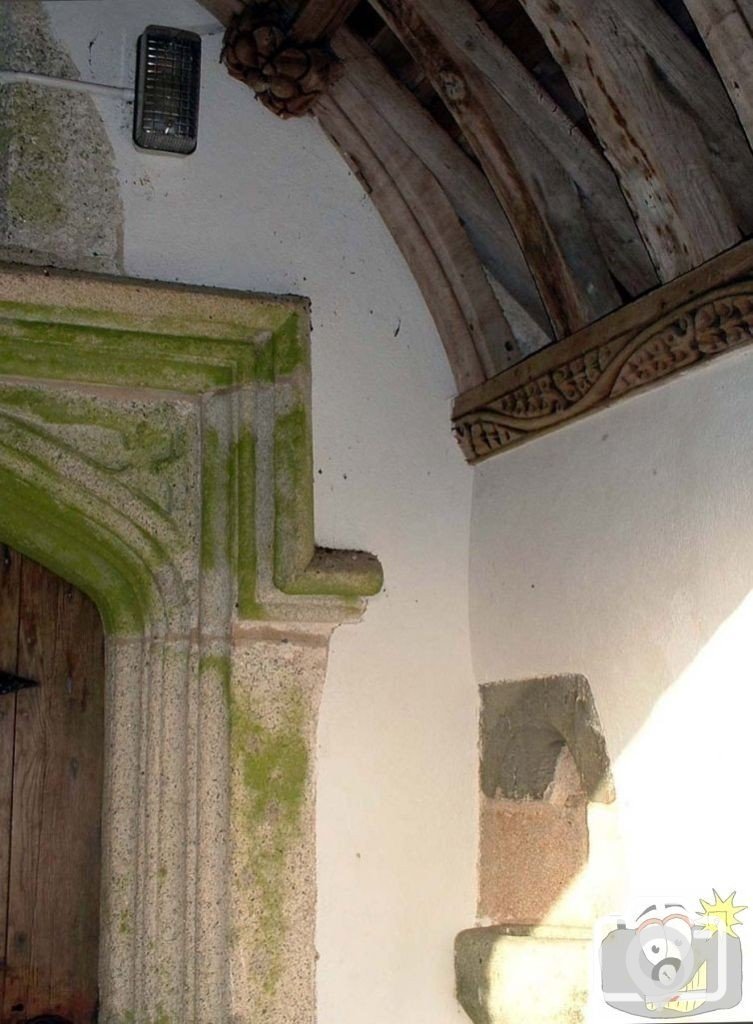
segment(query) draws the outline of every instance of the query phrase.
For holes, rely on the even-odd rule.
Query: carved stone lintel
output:
[[[640,300],[591,327],[528,358],[512,370],[459,397],[455,404],[453,430],[467,460],[474,463],[603,407],[624,396],[663,381],[692,366],[753,342],[753,246],[747,242],[694,272]]]
[[[233,17],[225,33],[222,58],[231,76],[243,82],[253,89],[260,101],[274,113],[283,118],[301,116],[308,112],[318,98],[340,76],[341,62],[325,45],[304,43],[290,35],[290,19],[276,2],[252,2]]]

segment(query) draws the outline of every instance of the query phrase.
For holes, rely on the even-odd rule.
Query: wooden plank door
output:
[[[46,570],[8,548],[0,547],[0,668],[39,684],[0,698],[0,1024],[26,1024],[37,1017],[54,1016],[72,1024],[89,1024],[96,1019],[99,924],[100,829],[103,756],[104,641],[100,615],[87,597]]]

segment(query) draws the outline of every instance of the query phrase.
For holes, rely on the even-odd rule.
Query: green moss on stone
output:
[[[285,593],[310,561],[314,551],[313,524],[313,473],[310,431],[307,409],[300,404],[277,419],[274,435],[275,498],[275,537],[274,568],[275,584]]]
[[[275,336],[273,335],[269,340],[264,343],[257,346],[254,367],[254,376],[256,380],[262,383],[273,383],[275,378]]]
[[[161,312],[144,312],[135,300],[133,309],[126,312],[113,309],[108,295],[100,306],[58,305],[51,302],[43,305],[27,302],[4,300],[0,304],[8,315],[28,320],[72,325],[82,328],[119,328],[125,331],[156,335],[179,342],[184,338],[200,337],[205,344],[232,343],[237,351],[245,351],[248,357],[245,367],[252,370],[254,363],[254,347],[265,337],[269,339],[290,316],[292,303],[288,300],[270,300],[256,295],[252,297],[236,292],[228,292],[227,296],[214,294],[214,301],[233,309],[234,316],[216,316],[216,304],[210,313],[196,303],[197,288],[185,285],[168,285],[146,281],[123,282],[123,289],[142,293],[147,301],[154,290],[169,291],[170,312],[164,313],[165,301],[149,304]],[[28,275],[45,273],[29,266],[25,270]]]
[[[308,755],[305,742],[300,734],[301,717],[293,717],[286,727],[278,731],[269,730],[249,716],[234,714],[232,719],[233,725],[238,731],[238,738],[243,748],[243,777],[246,791],[250,798],[250,819],[256,824],[268,821],[271,809],[285,820],[286,825],[294,824],[302,802],[308,763]]]
[[[161,1004],[159,1004],[153,1014],[149,1012],[144,1015],[138,1015],[132,1010],[126,1010],[116,1016],[113,1021],[113,1024],[170,1024],[170,1018]],[[108,1016],[108,1020],[112,1019]]]
[[[231,707],[231,665],[229,656],[218,654],[207,654],[200,657],[199,669],[201,674],[214,673],[221,687],[225,704],[229,712]]]
[[[254,368],[254,376],[257,381],[271,383],[280,378],[291,374],[300,366],[307,365],[307,351],[301,335],[300,315],[292,312],[274,332],[271,338],[265,343],[257,346]]]
[[[257,557],[255,520],[256,448],[255,439],[249,428],[243,428],[231,451],[229,473],[234,481],[235,505],[237,509],[237,553],[236,557],[237,573],[238,614],[241,619],[258,618],[260,609],[256,599],[257,576]]]
[[[301,336],[300,318],[298,314],[291,314],[273,335],[275,358],[275,377],[291,375],[298,366],[305,365],[307,359],[307,352]]]
[[[259,895],[258,938],[262,944],[267,971],[264,982],[265,991],[273,991],[280,976],[282,943],[290,924],[285,915],[285,863],[300,836],[300,822],[309,772],[309,752],[305,733],[306,711],[302,692],[291,694],[278,726],[267,725],[246,695],[236,693],[232,683],[230,658],[222,654],[206,654],[200,660],[200,673],[213,675],[223,694],[229,714],[231,762],[239,787],[236,805],[244,841],[243,854],[256,891]]]
[[[116,1018],[117,1024],[170,1024],[171,1019],[161,1004],[158,1004],[156,1010],[143,1016],[137,1016],[133,1010],[126,1010]]]
[[[185,394],[197,394],[259,380],[275,380],[307,365],[308,353],[300,311],[268,303],[252,310],[253,323],[208,324],[211,338],[196,333],[196,323],[187,319],[179,336],[180,317],[141,316],[0,301],[0,375],[130,387],[165,388]],[[283,400],[299,395],[298,403],[277,419],[274,437],[275,496],[274,579],[281,591],[297,595],[335,595],[354,605],[359,594],[375,592],[382,582],[378,566],[360,562],[356,570],[345,562],[338,567],[314,565],[312,450],[307,397],[293,381]],[[201,502],[202,506],[201,563],[205,570],[217,569],[224,563],[236,571],[238,615],[245,619],[265,617],[257,595],[257,560],[254,506],[256,475],[254,437],[246,428],[228,451],[216,429],[206,430],[202,458]],[[185,429],[180,436],[155,415],[154,422],[127,416],[83,396],[69,397],[27,386],[4,392],[4,403],[51,426],[94,428],[113,432],[113,442],[98,435],[95,446],[79,445],[74,435],[59,434],[54,442],[101,469],[116,473],[134,469],[156,476],[185,457],[189,442]],[[148,564],[137,568],[117,540],[104,550],[119,555],[104,586],[91,566],[99,551],[82,560],[85,568],[74,577],[69,570],[63,574],[93,596],[106,594],[107,606],[102,608],[109,627],[119,631],[134,622],[136,605],[142,622],[155,568],[172,560],[154,537],[148,537]],[[176,490],[169,474],[155,489],[138,485],[137,496],[152,511],[164,515]],[[117,580],[123,581],[130,607],[121,612],[115,607]],[[253,329],[271,331],[268,341],[259,345],[248,335]],[[39,426],[25,420],[16,426],[30,436]],[[169,333],[161,334],[153,328],[161,322]],[[36,551],[46,545],[31,540]],[[91,544],[92,530],[84,530]],[[38,430],[39,439],[50,440]]]
[[[59,176],[51,170],[62,167],[66,158],[64,139],[53,120],[48,97],[40,86],[15,86],[9,104],[8,116],[13,126],[12,134],[5,143],[10,151],[11,170],[6,199],[9,214],[20,221],[52,228],[64,223],[68,214],[62,195]]]
[[[203,570],[213,570],[218,563],[219,554],[222,549],[224,540],[222,526],[224,518],[221,503],[225,497],[223,485],[223,467],[220,462],[220,443],[218,431],[213,428],[207,428],[204,433],[202,459],[202,479],[201,484],[202,500],[201,563]]]
[[[134,323],[130,329],[53,321],[54,311],[47,307],[20,307],[26,315],[20,318],[18,304],[3,302],[0,306],[0,372],[11,375],[129,386],[157,387],[189,393],[198,393],[253,381],[254,345],[229,339],[212,339],[189,333],[182,337],[160,334],[137,328]]]
[[[264,951],[265,975],[263,983],[265,992],[272,993],[278,984],[281,970],[283,940],[291,924],[285,913],[286,881],[285,864],[300,836],[300,817],[305,798],[309,767],[309,751],[304,731],[305,711],[301,695],[291,697],[281,723],[275,727],[267,726],[246,699],[231,698],[231,749],[233,765],[241,781],[240,810],[246,841],[245,851],[247,866],[260,899],[257,921],[258,937]]]
[[[377,559],[362,552],[328,551],[314,547],[313,473],[309,418],[305,406],[299,405],[277,419],[274,438],[275,476],[275,531],[274,572],[275,584],[286,594],[305,596],[336,596],[346,605],[358,606],[360,597],[377,593],[383,585],[382,569]]]
[[[383,571],[378,559],[365,552],[316,548],[313,557],[304,571],[288,583],[288,592],[303,595],[324,595],[337,596],[345,605],[359,605],[361,596],[377,594],[383,585]]]
[[[9,388],[1,387],[0,392],[0,410],[15,409],[32,415],[50,426],[78,426],[110,432],[118,442],[110,445],[104,468],[120,472],[127,464],[146,468],[151,472],[159,472],[163,465],[172,463],[184,457],[188,443],[184,430],[176,430],[173,423],[168,427],[158,422],[149,422],[142,417],[129,415],[126,409],[111,407],[81,395],[71,395],[46,389],[23,387]],[[97,462],[84,449],[80,455],[87,461]]]
[[[0,492],[4,496],[0,506],[0,536],[5,542],[44,565],[85,592],[98,606],[108,634],[143,633],[147,616],[152,605],[153,580],[147,568],[115,537],[86,517],[82,511],[53,496],[60,491],[53,481],[45,488],[28,483],[0,464]]]

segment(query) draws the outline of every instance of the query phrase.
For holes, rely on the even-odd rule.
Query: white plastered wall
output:
[[[616,913],[629,911],[631,898],[678,896],[698,908],[698,897],[711,898],[712,886],[724,897],[737,889],[737,903],[753,905],[753,832],[749,821],[750,757],[753,663],[753,355],[742,352],[485,463],[476,471],[471,546],[471,623],[475,673],[480,681],[521,679],[565,672],[583,673],[590,680],[612,758],[627,867]],[[753,991],[736,1011],[720,1014],[725,1021],[752,1019]],[[753,918],[748,910],[740,933],[748,958],[753,954]],[[593,1021],[608,1019],[595,1003]]]
[[[385,592],[373,600],[362,624],[339,629],[334,637],[320,723],[318,778],[319,923],[319,1024],[444,1024],[464,1018],[453,997],[452,944],[455,933],[474,919],[476,829],[476,708],[467,629],[467,561],[471,479],[447,429],[452,384],[438,337],[409,271],[357,181],[312,119],[280,123],[218,65],[220,35],[205,36],[199,147],[187,160],[136,151],[130,139],[130,109],[116,100],[96,100],[115,153],[124,210],[124,271],[126,275],[258,291],[304,294],[312,299],[317,542],[328,546],[365,548],[379,555],[385,570]],[[84,79],[130,85],[137,36],[149,22],[215,32],[211,16],[191,0],[69,0],[44,6]]]

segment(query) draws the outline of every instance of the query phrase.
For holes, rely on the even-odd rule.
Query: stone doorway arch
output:
[[[109,1024],[244,1022],[264,1010],[279,1023],[313,1019],[314,839],[311,752],[330,630],[340,622],[361,616],[364,596],[381,588],[380,564],[366,553],[321,551],[314,547],[308,313],[306,301],[107,279],[7,265],[0,275],[0,538],[79,587],[97,603],[106,628],[106,716],[100,981],[102,1022]]]

